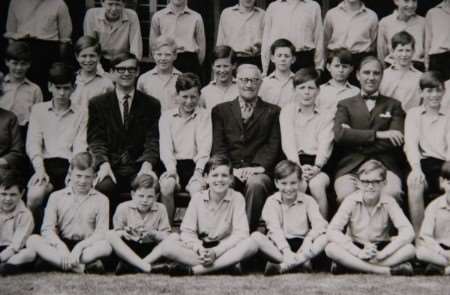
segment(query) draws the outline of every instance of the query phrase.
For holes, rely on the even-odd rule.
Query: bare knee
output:
[[[271,179],[265,174],[256,174],[249,177],[248,178],[246,184],[248,189],[261,188],[261,187],[264,188],[270,184],[271,183]]]
[[[332,259],[333,259],[338,256],[338,254],[340,247],[337,243],[331,242],[325,247],[325,252],[328,257]]]
[[[427,247],[423,246],[418,246],[415,252],[417,259],[422,260],[426,260],[429,255],[430,254],[428,254],[430,250]]]
[[[176,185],[175,179],[173,178],[164,178],[160,180],[160,186],[161,196],[164,200],[165,199],[173,200],[173,195],[175,191]]]
[[[32,235],[27,239],[26,246],[27,248],[34,249],[36,245],[42,241],[42,237],[36,234],[33,235]]]
[[[42,185],[38,186],[32,186],[29,190],[27,194],[27,206],[33,211],[39,208],[42,204],[44,199],[49,192],[48,191],[45,185]]]

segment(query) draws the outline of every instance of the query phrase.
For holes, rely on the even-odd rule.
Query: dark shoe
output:
[[[168,274],[169,272],[169,265],[166,263],[161,263],[163,264],[159,264],[153,265],[151,267],[151,272],[149,273],[156,274]]]
[[[3,263],[1,264],[0,265],[0,272],[1,276],[6,276],[11,275],[18,274],[22,272],[22,267],[17,265],[7,263]]]
[[[189,276],[194,274],[191,266],[183,264],[177,263],[178,264],[171,265],[169,268],[169,275],[172,276]]]
[[[427,265],[424,272],[426,276],[444,275],[445,273],[445,267],[431,263]]]
[[[267,262],[264,273],[265,276],[270,276],[279,275],[282,273],[281,266],[282,265],[270,262]]]
[[[118,275],[122,275],[135,273],[139,273],[141,271],[135,267],[123,261],[119,261],[116,267],[115,274]]]
[[[391,268],[391,275],[400,276],[412,276],[414,273],[413,267],[412,267],[411,263],[407,262],[405,262],[392,267]]]
[[[105,273],[105,269],[103,264],[101,260],[97,260],[91,263],[87,264],[86,263],[85,273],[90,274],[103,274]]]

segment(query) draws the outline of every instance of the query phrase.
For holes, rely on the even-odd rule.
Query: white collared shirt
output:
[[[320,86],[320,91],[316,99],[316,104],[319,110],[326,110],[335,113],[337,106],[338,102],[344,99],[358,95],[360,93],[360,89],[357,87],[352,85],[347,81],[344,86],[339,85],[332,80],[331,80],[326,83]]]
[[[295,99],[295,90],[293,82],[294,73],[290,72],[288,78],[281,80],[276,74],[276,70],[269,75],[263,79],[259,92],[259,96],[265,101],[282,107],[294,101]]]

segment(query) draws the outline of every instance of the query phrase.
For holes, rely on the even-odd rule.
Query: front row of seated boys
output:
[[[93,156],[85,151],[74,156],[71,161],[66,188],[55,192],[49,198],[40,235],[31,235],[34,225],[32,215],[21,199],[25,190],[25,183],[18,173],[11,170],[0,177],[0,271],[4,276],[47,265],[66,271],[79,273],[101,271],[103,267],[102,258],[109,256],[114,252],[119,261],[116,268],[116,274],[135,272],[166,272],[172,275],[197,275],[226,270],[235,273],[242,272],[240,262],[260,252],[267,258],[265,275],[310,271],[317,256],[324,252],[333,260],[332,273],[353,272],[399,275],[413,275],[411,261],[415,257],[427,263],[426,274],[450,274],[450,230],[448,221],[450,217],[450,171],[445,164],[439,181],[446,192],[428,206],[416,246],[412,245],[414,234],[413,228],[395,200],[382,192],[386,182],[386,168],[377,160],[366,161],[357,172],[358,190],[344,200],[329,225],[321,216],[316,200],[305,194],[301,167],[293,161],[285,160],[278,163],[274,171],[275,185],[278,191],[267,199],[262,213],[267,229],[267,236],[256,230],[250,236],[243,195],[231,188],[233,176],[231,162],[225,157],[212,156],[205,165],[204,176],[208,188],[193,195],[178,233],[172,234],[165,206],[157,202],[160,184],[154,175],[140,174],[133,180],[131,193],[132,199],[119,205],[113,217],[114,229],[108,231],[109,213],[108,199],[92,187],[95,177]]]

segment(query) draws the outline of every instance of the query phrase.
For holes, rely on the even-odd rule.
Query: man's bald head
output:
[[[253,101],[257,98],[259,89],[261,84],[262,75],[260,70],[257,66],[250,64],[243,64],[238,67],[237,72],[237,82],[238,86],[239,94],[241,98],[247,101]]]
[[[241,64],[237,69],[237,77],[239,77],[241,72],[244,71],[251,71],[255,72],[255,76],[260,79],[262,78],[262,74],[260,70],[256,65],[250,64]]]

